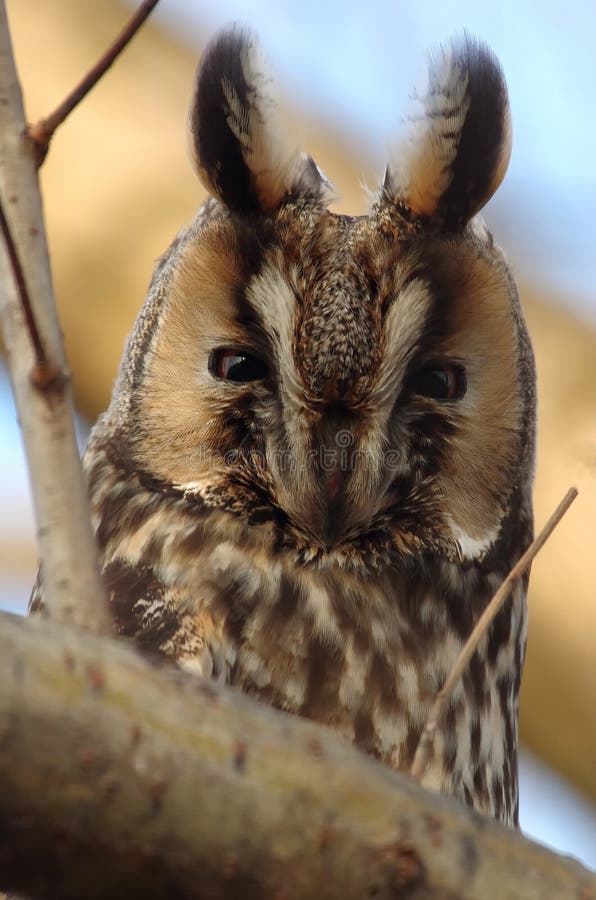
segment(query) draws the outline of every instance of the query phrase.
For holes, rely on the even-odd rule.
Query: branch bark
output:
[[[239,897],[278,900],[376,898],[516,898],[596,898],[596,879],[576,862],[556,856],[518,834],[446,799],[431,794],[349,746],[324,727],[274,711],[235,692],[170,669],[158,669],[127,645],[37,619],[27,621],[2,613],[0,625],[0,881],[5,888],[51,898],[219,898]]]
[[[55,310],[36,167],[31,143],[25,136],[25,121],[21,92],[14,64],[4,0],[0,4],[0,198],[14,252],[10,255],[4,243],[0,248],[0,320],[27,457],[36,514],[38,542],[44,581],[44,598],[52,616],[58,620],[80,624],[92,629],[109,631],[110,626],[97,566],[88,505],[74,432],[72,399],[61,334]],[[24,279],[38,342],[37,348],[28,328],[22,289]],[[43,348],[47,371],[55,373],[50,380],[39,379],[39,345]],[[21,278],[15,268],[15,253],[22,269]]]

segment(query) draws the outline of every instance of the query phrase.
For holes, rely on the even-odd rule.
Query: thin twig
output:
[[[30,376],[31,383],[43,393],[52,394],[63,386],[68,377],[56,365],[49,361],[39,330],[35,317],[22,265],[19,256],[1,200],[0,201],[0,228],[2,232],[20,300],[27,329],[32,345],[35,358],[35,365]]]
[[[539,534],[511,570],[496,592],[480,617],[449,674],[443,686],[436,697],[418,744],[410,772],[411,778],[420,781],[433,751],[435,734],[441,722],[454,689],[470,661],[484,635],[507,599],[515,583],[524,573],[550,536],[578,494],[576,487],[571,487],[566,494]]]
[[[50,115],[27,127],[27,134],[35,146],[36,163],[39,169],[46,157],[51,139],[56,130],[99,80],[134,36],[160,0],[144,0],[114,42],[97,62],[57,108]]]
[[[47,357],[32,309],[30,297],[19,257],[2,204],[0,199],[0,223],[15,280],[21,300],[24,315],[33,347],[37,365],[42,366],[47,366]]]

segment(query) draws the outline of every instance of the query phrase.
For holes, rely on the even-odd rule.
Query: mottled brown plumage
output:
[[[533,360],[515,288],[503,257],[476,214],[500,184],[510,148],[507,95],[500,69],[488,50],[470,40],[445,52],[433,63],[424,113],[414,121],[411,139],[396,151],[369,215],[353,219],[328,212],[329,186],[314,164],[276,133],[275,113],[253,39],[234,29],[219,36],[202,59],[190,120],[194,164],[212,196],[161,259],[127,348],[110,407],[93,430],[84,460],[104,575],[118,629],[144,649],[201,674],[233,684],[275,706],[321,721],[395,768],[408,770],[431,704],[482,609],[532,536],[531,490],[535,413]],[[519,584],[476,654],[454,695],[423,782],[508,822],[517,822],[517,704],[525,642],[525,584]]]

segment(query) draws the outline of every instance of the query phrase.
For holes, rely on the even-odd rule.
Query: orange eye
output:
[[[408,379],[408,388],[412,393],[438,400],[459,400],[466,394],[467,382],[465,370],[461,366],[453,365],[432,366],[418,370]]]
[[[258,357],[241,350],[225,348],[220,348],[211,352],[208,365],[209,371],[215,378],[241,383],[261,380],[267,376],[268,370],[264,361]]]

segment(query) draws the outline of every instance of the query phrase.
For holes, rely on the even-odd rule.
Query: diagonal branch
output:
[[[22,308],[25,323],[31,342],[36,361],[30,377],[32,384],[51,398],[56,392],[60,393],[68,381],[68,376],[49,360],[37,325],[23,269],[1,201],[0,202],[0,228],[5,244]]]
[[[56,130],[96,84],[128,44],[143,24],[160,0],[144,0],[113,43],[73,90],[68,95],[51,114],[35,123],[27,126],[27,133],[35,148],[35,157],[38,168],[43,164],[49,148],[49,144]]]
[[[4,216],[4,241],[0,241],[0,323],[27,457],[36,517],[39,552],[45,588],[44,599],[52,617],[98,630],[110,631],[110,621],[99,576],[86,493],[74,431],[72,394],[53,294],[36,167],[30,142],[25,138],[25,121],[20,87],[14,63],[4,0],[0,0],[0,200]]]
[[[419,741],[410,772],[411,778],[420,781],[433,751],[435,734],[441,723],[454,689],[491,624],[505,603],[515,583],[526,571],[535,557],[542,548],[579,493],[573,486],[568,491],[539,534],[511,570],[489,603],[476,624],[439,693],[438,693]]]

